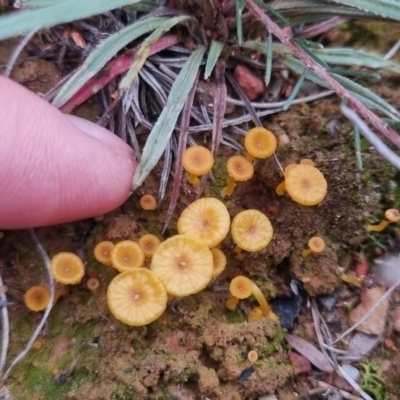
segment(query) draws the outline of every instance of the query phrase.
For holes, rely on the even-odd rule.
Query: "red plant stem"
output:
[[[249,11],[263,24],[264,24],[268,31],[274,35],[298,57],[302,61],[306,68],[312,71],[328,84],[332,90],[334,90],[339,97],[347,100],[348,105],[370,123],[387,138],[398,147],[400,148],[400,135],[395,131],[362,103],[351,95],[351,93],[330,76],[329,72],[322,66],[317,63],[295,43],[291,41],[291,38],[270,19],[259,6],[255,4],[253,0],[246,0],[246,5]]]
[[[66,103],[59,107],[60,110],[66,113],[72,112],[73,108],[82,103],[100,90],[117,76],[127,71],[130,67],[134,59],[134,55],[130,55],[125,53],[116,57],[107,63],[105,67],[95,76],[87,81]],[[151,47],[149,56],[153,55],[165,49],[178,43],[179,40],[177,35],[165,35],[152,45]]]

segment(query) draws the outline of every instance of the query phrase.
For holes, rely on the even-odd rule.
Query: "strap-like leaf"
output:
[[[116,55],[116,53],[129,43],[146,33],[159,27],[164,22],[168,19],[164,17],[154,17],[138,21],[110,36],[94,49],[85,61],[66,83],[57,95],[52,102],[54,106],[59,107],[66,103],[85,83],[103,68],[110,59]]]
[[[210,76],[219,57],[220,56],[223,49],[224,45],[221,41],[212,40],[210,48],[207,59],[207,61],[205,69],[204,79],[208,79]]]
[[[38,8],[30,10],[26,10],[5,15],[0,17],[0,40],[8,38],[31,31],[50,27],[58,24],[65,23],[84,18],[109,11],[113,9],[131,4],[137,3],[141,0],[92,0],[88,1],[76,0],[57,0],[51,5],[42,8]]]
[[[175,127],[178,118],[189,93],[194,83],[206,49],[204,46],[199,46],[191,55],[180,72],[172,87],[166,104],[161,113],[161,114],[149,136],[144,147],[141,161],[134,176],[132,186],[135,189],[142,184],[159,160],[163,153]]]

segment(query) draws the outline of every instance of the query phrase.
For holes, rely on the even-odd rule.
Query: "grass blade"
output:
[[[136,52],[134,60],[132,65],[127,73],[120,83],[119,88],[121,90],[126,90],[138,74],[140,70],[144,64],[150,53],[150,50],[152,46],[164,33],[168,31],[174,26],[179,23],[184,22],[193,18],[186,15],[184,16],[179,16],[172,18],[170,18],[163,22],[148,38],[144,40],[137,52]]]
[[[220,56],[223,49],[224,45],[221,41],[212,40],[210,48],[207,59],[205,70],[204,79],[208,79],[210,77],[213,70],[217,61]]]
[[[242,44],[243,40],[243,36],[242,17],[242,13],[244,9],[245,4],[245,0],[236,0],[236,19],[237,33],[237,37],[239,45]]]
[[[270,83],[272,71],[272,54],[273,42],[272,44],[273,37],[271,33],[269,33],[267,38],[266,49],[266,61],[265,80],[265,84],[267,88],[269,84]]]
[[[175,127],[176,123],[195,80],[203,57],[207,48],[203,46],[199,46],[191,55],[180,72],[171,89],[166,105],[163,110],[147,140],[142,155],[142,159],[137,169],[133,179],[132,187],[135,189],[142,184],[159,160],[165,149]]]
[[[8,38],[31,31],[50,27],[58,24],[65,23],[84,18],[109,11],[116,8],[140,2],[140,0],[93,0],[89,1],[75,0],[59,0],[53,4],[45,7],[8,14],[0,17],[0,40]]]
[[[335,0],[331,0],[332,2],[348,6],[362,10],[374,15],[379,15],[383,17],[392,19],[400,21],[400,2],[391,0]]]
[[[109,37],[94,49],[82,65],[66,83],[54,99],[52,103],[54,106],[59,107],[64,104],[90,79],[103,68],[110,59],[120,50],[129,43],[146,33],[159,27],[168,18],[158,17],[153,17],[136,22],[123,29]]]
[[[306,69],[301,75],[300,77],[293,88],[283,107],[283,108],[285,111],[289,109],[292,103],[299,91],[305,79],[306,75]]]

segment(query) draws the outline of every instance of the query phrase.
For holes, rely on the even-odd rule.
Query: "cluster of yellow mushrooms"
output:
[[[155,235],[145,234],[137,241],[125,240],[115,244],[109,241],[103,241],[97,244],[94,250],[94,256],[102,264],[113,267],[119,272],[110,283],[107,290],[107,303],[115,318],[133,327],[148,324],[160,317],[167,307],[168,300],[174,297],[182,297],[197,293],[207,287],[225,268],[228,259],[219,246],[229,233],[236,245],[235,252],[247,251],[254,252],[264,249],[272,239],[273,229],[267,216],[256,210],[246,210],[236,214],[232,220],[224,203],[216,198],[202,198],[190,204],[182,213],[177,222],[177,234],[162,242]],[[284,181],[275,189],[278,195],[288,194],[291,199],[303,205],[312,206],[321,202],[327,194],[327,183],[322,173],[316,168],[311,160],[305,159],[298,164],[289,164],[284,171]],[[259,126],[250,130],[245,137],[246,156],[236,155],[228,159],[227,168],[229,179],[221,194],[223,198],[232,195],[236,182],[250,180],[254,173],[254,160],[273,156],[277,146],[276,137],[269,131]],[[253,295],[259,305],[249,313],[249,320],[268,318],[278,321],[278,317],[274,314],[259,287],[246,276],[238,276],[230,282],[231,298],[227,299],[226,306],[233,311],[239,301]],[[63,252],[55,255],[51,261],[51,272],[55,280],[64,285],[78,284],[85,275],[84,262],[74,253]],[[214,163],[213,154],[203,146],[192,146],[185,151],[182,160],[183,167],[188,173],[188,180],[196,189],[200,183],[199,177],[209,173]],[[25,293],[25,303],[31,310],[40,311],[46,308],[50,299],[50,293],[45,286],[34,286]],[[368,230],[382,231],[389,223],[400,221],[399,210],[390,209],[385,213],[385,218],[379,225],[369,226]],[[309,240],[309,247],[301,253],[304,258],[324,250],[325,244],[322,238],[315,236]],[[157,206],[155,199],[148,194],[140,199],[141,208],[153,211]],[[86,287],[91,290],[96,290],[100,284],[96,273],[87,272]],[[54,301],[69,292],[66,285],[56,291]],[[257,353],[249,354],[249,359],[257,360]]]

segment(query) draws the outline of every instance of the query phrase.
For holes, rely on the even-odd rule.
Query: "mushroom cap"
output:
[[[286,190],[292,199],[296,202],[303,205],[311,206],[319,204],[325,197],[327,193],[327,183],[322,173],[316,168],[307,164],[297,164],[287,172],[285,170],[285,186]]]
[[[92,277],[88,279],[86,283],[86,287],[90,290],[97,290],[100,285],[99,279],[95,277]]]
[[[25,304],[30,310],[35,311],[40,311],[44,310],[47,306],[50,300],[50,291],[44,286],[40,285],[36,285],[27,290],[24,296],[24,300]]]
[[[212,169],[214,162],[214,158],[211,152],[206,148],[202,146],[191,146],[184,151],[182,158],[182,165],[185,170],[191,174],[197,176],[203,175],[207,173]]]
[[[157,207],[157,202],[153,195],[147,194],[146,194],[141,197],[139,202],[142,209],[147,210],[155,210]]]
[[[273,229],[269,219],[264,214],[257,210],[246,210],[239,213],[233,218],[231,228],[232,237],[239,248],[252,252],[258,251],[266,247],[272,239]]]
[[[247,298],[252,295],[253,291],[253,282],[248,278],[242,275],[240,275],[234,278],[231,280],[229,288],[231,294],[235,297],[240,299],[244,299]]]
[[[209,247],[215,247],[226,237],[229,231],[230,217],[228,210],[223,202],[215,198],[202,198],[195,201],[188,206],[182,213],[177,222],[177,227],[178,233],[193,237],[203,242]]]
[[[250,130],[249,130],[245,137],[245,145],[246,149],[253,157],[258,158],[266,158],[272,155],[276,151],[277,145],[277,141],[273,133],[266,129],[261,127],[256,127]]]
[[[215,277],[221,274],[224,270],[226,266],[227,262],[226,256],[225,255],[221,249],[215,247],[211,249],[211,250],[213,257],[213,266],[214,264],[213,273],[213,277]]]
[[[160,317],[165,310],[167,305],[167,293],[165,287],[153,272],[145,268],[140,268],[123,272],[115,277],[110,283],[107,290],[107,302],[110,310],[114,317],[119,320],[128,325],[135,326],[140,326],[148,324]]]
[[[237,155],[229,158],[227,162],[227,170],[230,177],[237,181],[246,181],[252,178],[254,172],[254,168],[253,164],[244,157],[239,155]]]
[[[94,255],[96,259],[96,260],[105,265],[111,265],[111,253],[114,247],[114,243],[110,241],[102,241],[98,243],[97,244],[94,249]]]
[[[115,245],[111,253],[112,266],[121,272],[134,269],[139,268],[143,266],[145,260],[145,256],[141,248],[137,242],[130,240],[126,240],[120,242]]]
[[[144,234],[138,241],[138,243],[142,250],[146,258],[147,257],[152,257],[152,256],[157,248],[161,242],[159,238],[156,236],[152,234]]]
[[[399,210],[395,209],[387,209],[385,213],[385,218],[390,222],[398,222],[400,219],[400,214]]]
[[[262,307],[257,306],[250,311],[248,315],[248,321],[259,321],[266,317],[265,316],[261,308]]]
[[[311,250],[318,253],[323,251],[325,247],[325,243],[323,239],[321,237],[315,236],[311,238],[310,239],[308,243],[308,244]]]
[[[254,350],[250,350],[248,353],[247,357],[250,362],[253,363],[257,361],[258,359],[258,355],[257,351]]]
[[[184,296],[199,292],[206,287],[211,280],[214,271],[213,262],[213,256],[211,250],[200,240],[184,235],[176,235],[161,243],[154,254],[152,259],[150,268],[164,284],[168,293],[178,297]]]
[[[65,284],[75,284],[79,283],[82,279],[85,273],[84,264],[82,260],[76,254],[68,252],[60,252],[53,257],[51,261],[51,272],[53,277],[57,282]]]
[[[300,164],[307,164],[313,166],[314,166],[314,162],[310,159],[309,159],[305,158],[307,159],[302,159],[300,162]]]

